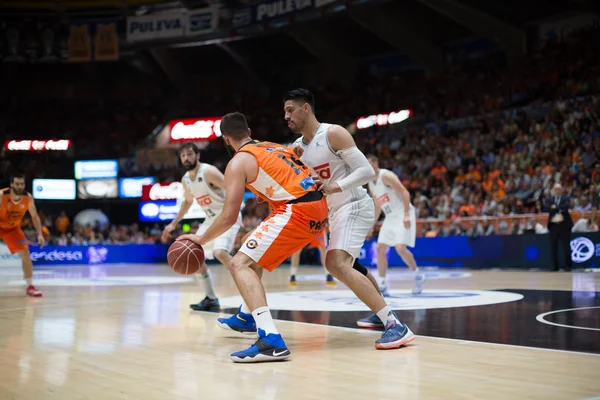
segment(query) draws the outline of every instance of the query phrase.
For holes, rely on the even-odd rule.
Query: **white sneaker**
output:
[[[415,278],[412,294],[420,294],[422,293],[425,280],[425,275],[426,274],[419,272]]]

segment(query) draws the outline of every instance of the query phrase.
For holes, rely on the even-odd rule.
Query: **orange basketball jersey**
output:
[[[302,197],[307,194],[316,190],[316,186],[310,175],[309,168],[297,158],[291,149],[277,143],[252,141],[241,147],[237,152],[246,152],[252,154],[256,158],[258,166],[258,174],[254,181],[247,183],[246,187],[258,196],[268,202],[273,209],[283,204]]]
[[[29,204],[29,193],[24,194],[18,202],[14,202],[11,197],[9,188],[1,189],[2,197],[2,204],[0,204],[0,229],[7,229],[17,227],[19,227],[23,216],[27,213]]]

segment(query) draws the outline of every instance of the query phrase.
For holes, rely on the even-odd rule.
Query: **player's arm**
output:
[[[347,177],[337,182],[333,182],[328,185],[322,186],[321,189],[325,194],[337,193],[353,189],[366,184],[374,179],[375,173],[364,154],[358,149],[352,136],[346,129],[338,125],[332,125],[328,131],[328,139],[333,151],[345,161],[347,165],[351,167],[352,171]]]
[[[382,210],[377,200],[368,188],[367,189],[368,194],[372,197],[374,204],[375,216],[373,224],[369,231],[367,235],[367,239],[371,237],[380,217]]]
[[[207,183],[214,187],[216,187],[225,190],[225,185],[224,176],[219,169],[213,166],[209,166],[205,171],[205,177],[208,182]]]
[[[178,223],[181,221],[192,205],[194,200],[192,193],[188,189],[184,182],[183,184],[184,190],[184,200],[179,211],[177,215],[164,229],[162,235],[162,240],[166,242],[169,238],[171,232],[174,231]]]
[[[30,196],[29,198],[28,211],[32,219],[32,221],[36,230],[38,242],[39,245],[42,246],[45,244],[45,239],[43,235],[41,221],[37,212],[37,209],[34,202],[34,199]]]
[[[231,160],[228,165],[225,174],[225,186],[226,194],[223,209],[203,235],[199,237],[195,235],[183,235],[178,239],[188,239],[200,245],[202,245],[215,239],[220,236],[228,230],[236,223],[243,200],[247,177],[244,163],[247,159],[243,153]]]

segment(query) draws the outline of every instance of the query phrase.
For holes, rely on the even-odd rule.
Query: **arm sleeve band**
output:
[[[344,150],[338,151],[338,155],[348,164],[352,170],[350,174],[341,180],[337,182],[342,191],[350,190],[366,184],[375,177],[375,173],[364,154],[355,146],[354,146]]]

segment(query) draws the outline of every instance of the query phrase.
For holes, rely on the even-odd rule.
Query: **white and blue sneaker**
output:
[[[422,293],[425,280],[425,274],[421,272],[420,271],[415,278],[414,285],[412,290],[412,294],[420,294]]]
[[[373,314],[368,317],[361,319],[357,321],[357,325],[362,328],[376,329],[380,329],[384,328],[384,324],[376,314]]]
[[[217,322],[220,327],[227,330],[231,330],[239,332],[243,334],[255,334],[257,330],[256,325],[254,318],[252,314],[248,314],[241,312],[241,305],[236,314],[228,318],[218,318]]]
[[[396,349],[401,347],[414,340],[415,336],[405,324],[391,320],[386,323],[385,330],[380,339],[375,342],[375,347],[378,349]]]
[[[230,355],[232,361],[241,363],[269,362],[287,360],[291,355],[291,354],[280,334],[275,334],[271,333],[267,335],[263,329],[258,329],[258,340],[246,350],[235,352]]]

